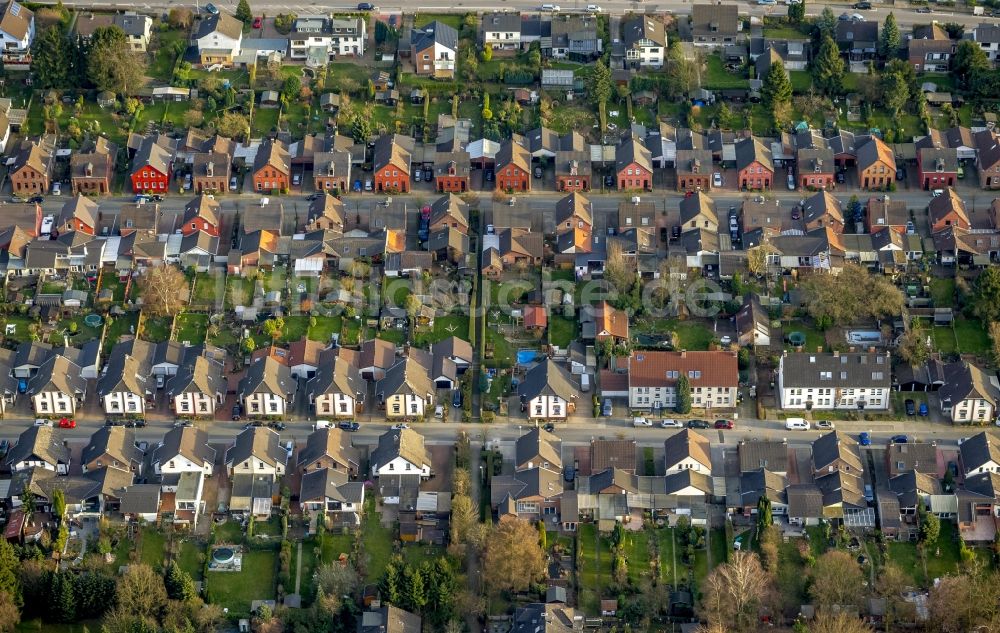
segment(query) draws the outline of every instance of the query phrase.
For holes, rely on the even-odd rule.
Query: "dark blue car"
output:
[[[352,188],[354,192],[360,193],[362,190],[362,184],[361,180],[355,180]]]
[[[859,444],[862,446],[871,446],[871,438],[869,432],[863,432],[859,434]]]

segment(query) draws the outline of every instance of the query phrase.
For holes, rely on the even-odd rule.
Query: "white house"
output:
[[[210,418],[214,416],[217,407],[223,404],[227,388],[223,365],[205,356],[199,355],[190,362],[186,362],[175,375],[166,382],[166,393],[177,416],[203,417]]]
[[[3,58],[5,62],[25,62],[30,61],[30,49],[35,36],[35,22],[33,12],[14,0],[10,0],[4,7],[0,19],[0,39],[3,49]]]
[[[155,387],[150,380],[150,362],[153,356],[153,345],[138,339],[119,344],[113,349],[96,387],[106,415],[119,416],[140,417],[144,415],[147,398],[151,398]]]
[[[711,475],[712,470],[709,439],[690,429],[683,429],[666,439],[664,443],[666,474],[676,473],[691,470],[707,475]]]
[[[429,353],[422,350],[411,348],[409,356],[400,360],[387,371],[384,378],[376,383],[375,395],[379,402],[385,408],[386,418],[421,418],[426,410],[434,405],[435,388],[430,376],[431,357]]]
[[[127,11],[124,13],[115,15],[113,19],[113,23],[122,29],[126,36],[127,41],[130,47],[133,51],[142,53],[146,52],[151,37],[152,19],[149,15],[141,15],[131,11]]]
[[[345,358],[338,356],[327,362],[321,363],[315,376],[306,383],[306,393],[316,417],[350,418],[360,413],[363,408],[366,386],[357,368]]]
[[[631,68],[661,68],[664,62],[667,43],[667,38],[663,23],[655,17],[641,15],[624,20],[622,24],[622,33],[625,52],[626,64]]]
[[[71,416],[75,414],[78,405],[82,404],[86,395],[87,383],[82,374],[82,370],[78,365],[62,355],[52,354],[39,368],[36,374],[28,382],[27,392],[30,396],[35,414],[42,416]]]
[[[552,419],[567,419],[570,413],[574,413],[578,395],[570,373],[550,358],[530,369],[518,387],[518,394],[520,398],[522,411],[526,411],[529,419],[537,420]]]
[[[970,39],[979,45],[990,61],[995,63],[1000,57],[1000,25],[993,23],[981,23],[965,33],[966,39]]]
[[[997,418],[997,406],[1000,401],[1000,386],[995,376],[987,373],[977,366],[965,361],[957,361],[944,366],[944,382],[938,393],[942,413],[950,418],[953,423],[991,423]]]
[[[167,432],[161,442],[152,450],[151,463],[154,473],[162,476],[186,473],[200,473],[206,476],[212,476],[216,452],[208,443],[208,435],[204,430],[193,427],[174,427]]]
[[[482,46],[490,46],[495,50],[517,50],[521,48],[522,41],[521,36],[521,16],[519,12],[496,11],[496,12],[485,13],[482,17]]]
[[[289,368],[268,355],[253,363],[240,383],[238,395],[243,406],[244,414],[251,417],[270,416],[283,416],[294,399],[296,384],[291,376]]]
[[[785,353],[779,362],[778,377],[778,388],[780,407],[787,410],[838,409],[859,409],[886,410],[890,407],[891,366],[888,354],[870,353],[834,353]]]
[[[399,475],[426,478],[431,476],[432,466],[430,455],[425,446],[423,436],[411,429],[392,429],[379,436],[378,445],[370,456],[371,470],[374,477]]]
[[[960,441],[959,450],[959,459],[963,474],[968,475],[983,473],[1000,473],[1000,443],[996,437],[987,432],[981,432],[973,436]]]
[[[720,351],[677,351],[634,351],[628,361],[628,382],[629,406],[634,409],[658,410],[677,406],[677,383],[681,375],[686,376],[690,387],[692,407],[700,409],[730,408],[736,405],[739,380],[737,356],[734,352]]]
[[[306,61],[311,64],[325,63],[334,60],[338,57],[351,56],[356,57],[364,55],[366,36],[366,24],[364,18],[356,17],[332,18],[320,15],[301,15],[296,20],[292,32],[289,36],[289,47],[290,59],[297,61]]]
[[[225,13],[219,13],[205,17],[200,21],[193,37],[193,44],[197,47],[200,64],[208,66],[216,65],[225,66],[232,65],[235,58],[239,56],[242,49],[242,39],[243,23],[234,17]]]
[[[346,472],[324,468],[307,472],[302,476],[299,497],[300,507],[307,513],[322,513],[334,516],[335,520],[356,525],[360,525],[360,517],[364,502],[365,490],[364,482],[350,482]]]
[[[66,475],[69,471],[71,458],[70,451],[66,444],[61,430],[46,426],[31,426],[20,434],[15,445],[11,448],[6,457],[5,461],[8,467],[15,473],[33,468],[39,468],[55,472],[61,475]]]
[[[236,438],[234,445],[227,450],[225,462],[230,476],[244,473],[256,475],[271,475],[278,477],[285,475],[288,453],[281,445],[278,433],[271,429],[264,427],[251,427],[242,431]]]

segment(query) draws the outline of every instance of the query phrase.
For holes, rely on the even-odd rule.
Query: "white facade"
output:
[[[642,409],[672,408],[676,406],[677,393],[675,386],[664,386],[660,387],[629,387],[629,404],[631,408]],[[732,407],[736,405],[737,387],[691,387],[692,408]]]
[[[415,56],[414,63],[418,72],[426,74],[431,73],[454,73],[456,66],[457,53],[453,49],[436,42],[433,46],[421,51],[416,51]]]
[[[159,475],[166,474],[178,474],[188,472],[200,472],[207,476],[211,476],[213,470],[213,466],[211,462],[207,461],[203,464],[198,464],[181,455],[177,455],[164,461],[158,461],[153,464],[154,472]]]
[[[11,465],[12,471],[17,472],[28,470],[32,468],[40,468],[55,472],[60,475],[68,475],[69,464],[54,464],[38,459],[26,459]]]
[[[412,394],[399,394],[388,397],[385,402],[386,418],[422,417],[427,407],[433,404],[433,400],[429,393],[426,399],[420,396]]]
[[[313,402],[316,416],[341,417],[354,417],[356,409],[355,399],[347,394],[336,393],[332,394],[323,394],[315,397]]]
[[[196,40],[197,48],[200,54],[203,50],[220,51],[224,51],[233,57],[238,56],[241,50],[242,44],[242,34],[235,38],[232,38],[215,31],[204,36]]]
[[[484,16],[484,45],[489,45],[496,50],[516,50],[520,48],[521,44],[521,35],[520,31],[501,31],[492,29],[488,21],[488,16]]]
[[[634,64],[637,62],[639,66],[644,67],[659,68],[663,66],[665,53],[665,47],[648,40],[641,40],[626,51],[626,59],[627,63]]]
[[[216,400],[211,395],[200,393],[194,393],[190,392],[179,394],[173,398],[174,408],[175,412],[179,415],[208,416],[209,417],[214,415],[216,406]]]
[[[285,462],[278,461],[274,464],[270,464],[259,458],[251,456],[238,464],[233,464],[231,470],[231,475],[243,474],[266,475],[273,475],[277,477],[285,474]]]
[[[565,419],[568,417],[567,406],[567,401],[559,396],[551,395],[539,395],[529,401],[527,411],[529,419]]]
[[[34,412],[38,415],[71,415],[75,414],[76,400],[74,396],[55,391],[49,391],[36,394],[32,396],[32,401]]]
[[[111,415],[122,415],[133,414],[140,415],[144,414],[144,400],[141,395],[128,392],[113,392],[102,396],[102,402],[105,413]]]
[[[28,54],[35,37],[35,22],[33,14],[30,19],[27,31],[23,37],[12,34],[0,29],[0,45],[2,45],[4,58],[10,57],[16,60],[22,58]],[[26,10],[18,4],[21,10]]]
[[[692,470],[696,472],[703,473],[707,475],[711,475],[711,468],[701,463],[692,457],[689,456],[674,464],[666,464],[665,474],[669,475],[670,474],[682,472],[688,470]]]
[[[388,475],[418,475],[422,477],[429,477],[431,473],[429,464],[420,466],[413,464],[402,457],[397,457],[386,464],[382,465],[376,465],[375,476]]]
[[[791,410],[805,410],[810,408],[817,410],[846,409],[857,409],[859,404],[863,402],[865,410],[885,410],[889,408],[890,388],[833,388],[829,387],[785,388],[779,372],[779,384],[780,404],[782,409]]]
[[[955,423],[982,422],[989,422],[994,420],[995,416],[995,411],[993,403],[985,399],[977,399],[969,398],[953,404],[949,407],[943,400],[941,406],[942,413],[946,415]]]
[[[283,396],[267,393],[256,393],[247,395],[244,399],[244,414],[248,416],[261,416],[284,415],[286,410],[286,400]]]
[[[349,513],[359,513],[363,506],[363,496],[364,492],[362,488],[362,503],[358,504],[347,502],[322,501],[304,502],[300,505],[304,511],[313,513],[318,512],[327,512],[332,514]],[[340,506],[335,509],[334,504]]]

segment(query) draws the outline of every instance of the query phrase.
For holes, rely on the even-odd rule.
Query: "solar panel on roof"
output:
[[[14,2],[12,2],[10,7],[10,11],[11,15],[16,16],[18,16],[21,6]]]

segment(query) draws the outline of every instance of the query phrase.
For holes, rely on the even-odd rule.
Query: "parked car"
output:
[[[461,389],[455,389],[453,392],[452,402],[452,406],[459,409],[462,405],[462,393]]]
[[[486,182],[492,182],[494,179],[495,175],[492,169],[487,169],[484,173],[484,178]]]
[[[373,183],[371,179],[366,179],[364,187],[365,192],[369,192],[373,191]]]
[[[732,429],[735,427],[733,420],[719,419],[715,421],[714,428],[719,429]]]
[[[43,196],[39,195],[37,195],[30,198],[29,198],[28,202],[31,203],[41,204],[44,200]]]
[[[820,420],[815,423],[816,428],[819,430],[834,430],[835,426],[833,422],[825,420]]]
[[[699,419],[692,419],[687,422],[688,428],[697,429],[707,429],[711,428],[710,424],[707,421]]]
[[[602,416],[607,417],[611,417],[613,414],[613,406],[612,402],[610,398],[604,398],[602,406]]]
[[[236,176],[232,176],[230,180],[229,187],[230,191],[236,191],[238,188],[238,180]]]
[[[902,168],[897,168],[896,173],[896,180],[898,181],[902,181],[906,178],[906,173],[904,169]]]
[[[262,27],[262,17],[258,16],[254,18],[253,23],[253,28],[256,29],[261,29]]]
[[[47,426],[49,427],[54,426],[53,425],[51,420],[43,419],[36,419],[34,422],[34,426]]]
[[[63,417],[59,421],[59,425],[58,423],[59,428],[70,429],[76,428],[77,424],[75,419],[71,419]]]
[[[604,179],[604,184],[605,188],[615,188],[615,177],[612,175],[606,175]]]
[[[52,185],[51,192],[53,196],[61,196],[61,182],[53,182]]]
[[[243,411],[241,405],[237,404],[232,407],[232,421],[238,421],[241,419]]]
[[[293,186],[297,186],[300,185],[301,181],[301,174],[299,173],[294,173],[292,176],[292,182]]]
[[[859,435],[858,441],[861,446],[871,446],[871,438],[869,432],[861,432]]]
[[[548,432],[552,432],[555,430],[555,426],[553,423],[549,422],[550,423],[546,423],[543,427],[544,430]]]
[[[661,428],[682,428],[683,426],[681,422],[675,419],[663,419],[660,424]]]
[[[846,177],[844,172],[840,171],[838,171],[835,176],[836,182],[839,184],[844,184],[846,181]]]
[[[928,406],[926,402],[921,402],[918,409],[918,415],[923,416],[929,416],[929,411]]]
[[[537,179],[541,179],[543,176],[543,171],[541,167],[540,166],[536,166],[535,168],[534,166],[534,177]]]
[[[722,174],[716,171],[713,175],[712,187],[721,187],[723,184]]]
[[[795,178],[793,173],[789,172],[787,175],[787,188],[792,191],[796,190],[796,185]]]
[[[403,430],[408,429],[410,428],[408,424],[406,423],[399,423],[392,426],[392,430]]]
[[[543,11],[559,12],[561,9],[559,5],[546,3],[541,5],[540,10]]]
[[[871,10],[872,6],[871,2],[865,1],[859,1],[861,2],[856,2],[853,6],[854,9],[859,10]]]
[[[205,11],[212,15],[219,15],[219,10],[213,3],[209,3],[205,5]]]
[[[418,182],[422,181],[423,173],[422,169],[415,169],[414,172],[414,182]]]
[[[429,183],[433,181],[433,170],[431,169],[425,169],[424,172],[424,181]]]
[[[374,4],[367,2],[362,2],[357,5],[357,9],[360,11],[374,11],[375,9]]]
[[[338,426],[340,429],[348,431],[358,431],[360,428],[360,424],[355,421],[343,421],[338,424]]]
[[[904,433],[899,435],[895,435],[890,438],[890,443],[899,444],[904,444],[908,443],[908,438]]]
[[[594,4],[588,4],[587,7],[587,11],[593,13],[600,13],[604,10],[598,5]]]
[[[905,399],[904,406],[906,415],[911,416],[915,415],[916,409],[914,400],[910,399]]]
[[[917,9],[916,8],[916,13],[927,14],[932,13],[932,9],[928,6],[924,6]]]
[[[730,345],[732,343],[732,339],[730,335],[725,335],[721,337],[720,341],[721,345],[726,346]]]
[[[633,417],[633,427],[652,427],[653,425],[652,421],[646,418],[642,417]]]

